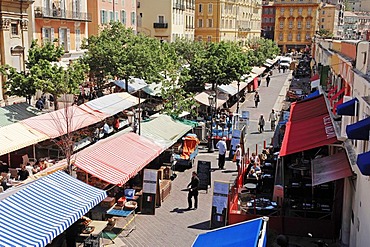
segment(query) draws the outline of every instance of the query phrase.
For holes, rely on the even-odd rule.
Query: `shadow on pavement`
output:
[[[237,170],[223,170],[222,173],[230,173],[239,172]]]
[[[192,210],[194,209],[182,208],[175,208],[171,211],[169,212],[172,213],[182,213],[187,212]]]
[[[252,132],[249,134],[262,134],[258,131],[254,131],[256,132]]]
[[[210,220],[206,221],[196,224],[188,226],[188,228],[203,230],[210,230]]]

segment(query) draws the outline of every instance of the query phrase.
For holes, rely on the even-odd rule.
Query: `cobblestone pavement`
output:
[[[209,223],[211,212],[212,188],[208,190],[208,194],[204,191],[200,191],[198,210],[186,210],[187,206],[187,193],[180,190],[185,189],[191,178],[191,172],[196,169],[196,165],[192,169],[178,173],[178,177],[173,181],[172,186],[171,193],[162,204],[162,206],[156,209],[155,215],[137,215],[136,220],[136,229],[126,238],[122,233],[116,241],[116,246],[129,246],[136,247],[143,246],[147,247],[166,246],[187,247],[191,246],[198,234],[206,232],[209,228]],[[268,88],[264,79],[261,86],[258,90],[261,96],[261,101],[259,107],[254,109],[253,93],[246,94],[246,101],[240,105],[240,110],[249,110],[251,118],[248,139],[248,145],[253,152],[257,143],[260,153],[264,140],[270,141],[273,132],[270,131],[270,123],[266,121],[266,127],[267,131],[261,134],[257,134],[257,120],[261,113],[268,119],[268,115],[273,107],[277,110],[280,110],[281,93],[285,94],[291,73],[280,74],[275,70]],[[214,180],[225,181],[233,181],[237,173],[234,162],[226,161],[225,171],[218,170],[212,171],[212,185]],[[217,151],[214,153],[208,153],[204,147],[200,147],[200,152],[195,161],[195,165],[198,160],[212,161],[212,168],[217,168]],[[117,226],[123,226],[123,221],[119,221]]]

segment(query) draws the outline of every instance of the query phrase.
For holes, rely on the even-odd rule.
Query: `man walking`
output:
[[[260,97],[258,93],[259,92],[255,92],[254,99],[255,104],[255,108],[259,107],[258,106],[259,101],[260,103]]]
[[[269,74],[266,78],[266,86],[268,87],[271,79]]]
[[[265,121],[262,113],[261,115],[258,122],[259,127],[259,131],[261,134],[264,130]]]
[[[198,193],[199,179],[196,172],[194,171],[193,170],[192,175],[191,182],[189,183],[187,187],[191,186],[190,187],[188,195],[188,208],[186,209],[190,210],[192,207],[192,197],[194,197],[194,209],[197,209],[198,203]]]
[[[277,116],[275,112],[274,113],[274,109],[273,108],[269,116],[269,120],[271,123],[271,130],[274,131],[275,131],[276,122],[277,120]]]
[[[219,152],[219,156],[218,163],[219,169],[224,169],[225,162],[225,158],[227,149],[226,141],[226,137],[224,137],[216,144],[216,148],[217,148]]]

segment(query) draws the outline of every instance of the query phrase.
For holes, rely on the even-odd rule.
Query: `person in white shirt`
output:
[[[219,154],[219,158],[218,163],[219,169],[224,169],[225,162],[225,158],[227,149],[226,141],[226,137],[223,137],[216,145],[217,150],[218,148]]]
[[[102,137],[107,137],[109,134],[110,128],[107,122],[105,122],[103,126],[103,129],[102,129],[104,136]]]
[[[277,115],[274,111],[274,110],[273,108],[269,116],[269,120],[271,123],[271,130],[274,131],[275,131],[275,128],[277,119]]]
[[[240,144],[237,144],[236,146],[235,159],[238,172],[240,168],[240,164],[242,155],[242,150]]]

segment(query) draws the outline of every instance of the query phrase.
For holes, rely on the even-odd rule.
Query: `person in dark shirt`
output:
[[[190,187],[188,195],[188,209],[190,210],[192,207],[192,197],[194,197],[194,209],[197,209],[198,203],[198,193],[199,179],[196,172],[194,170],[192,173],[192,177],[191,181],[188,185],[187,187],[191,186]]]
[[[20,181],[26,180],[28,177],[29,176],[29,172],[26,170],[26,166],[24,165],[22,165],[21,168],[22,169],[18,171],[18,176]]]

